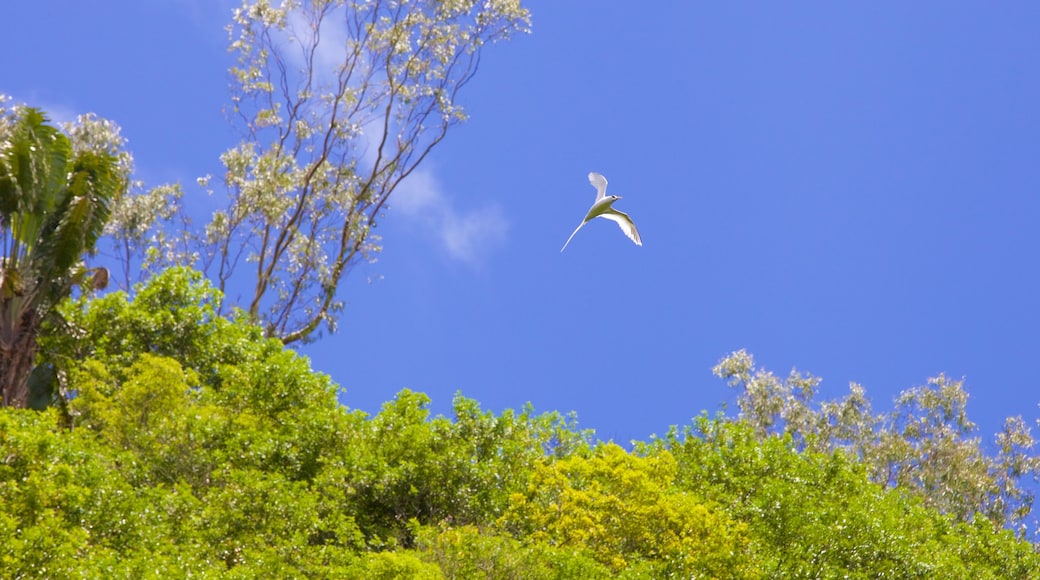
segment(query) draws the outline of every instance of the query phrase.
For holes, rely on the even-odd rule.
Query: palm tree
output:
[[[49,123],[43,113],[33,108],[16,108],[0,136],[0,273],[0,393],[3,406],[26,408],[29,394],[28,379],[36,358],[41,324],[56,313],[56,308],[89,273],[82,261],[84,254],[92,251],[108,218],[112,201],[126,189],[127,180],[120,171],[115,157],[106,152],[74,150],[69,138]]]

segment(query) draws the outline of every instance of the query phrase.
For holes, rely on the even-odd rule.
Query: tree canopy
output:
[[[243,315],[231,320],[217,313],[223,296],[199,272],[175,267],[139,286],[132,298],[123,292],[65,302],[60,313],[80,332],[79,339],[53,335],[43,344],[68,364],[71,427],[57,411],[0,410],[0,529],[10,541],[0,544],[0,563],[9,577],[97,575],[143,577],[193,574],[214,577],[299,576],[470,578],[848,577],[943,577],[1028,578],[1040,573],[1040,557],[1030,543],[987,515],[990,500],[969,494],[958,504],[941,504],[902,480],[877,481],[873,455],[853,452],[851,447],[807,443],[813,438],[739,417],[707,416],[628,450],[579,429],[571,417],[525,409],[492,413],[459,394],[449,417],[430,416],[426,395],[405,390],[371,417],[338,404],[336,384]],[[929,416],[928,407],[905,409],[906,421],[916,422]],[[961,517],[969,506],[978,517]]]

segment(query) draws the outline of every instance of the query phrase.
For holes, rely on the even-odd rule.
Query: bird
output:
[[[606,196],[607,180],[603,175],[595,172],[589,172],[588,177],[590,184],[597,189],[597,197],[584,219],[574,231],[561,249],[562,253],[576,233],[587,223],[597,217],[601,217],[616,222],[623,233],[637,245],[642,246],[639,234],[632,220],[628,215],[613,208],[612,204],[622,197],[615,195]]]

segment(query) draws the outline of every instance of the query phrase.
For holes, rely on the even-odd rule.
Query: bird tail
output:
[[[572,233],[565,243],[563,247],[560,251],[562,253],[573,238],[576,234],[586,222],[583,221]]]

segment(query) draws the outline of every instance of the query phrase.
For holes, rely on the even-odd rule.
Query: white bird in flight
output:
[[[622,197],[614,195],[606,196],[607,181],[605,177],[595,172],[590,172],[588,178],[591,184],[597,191],[597,198],[582,222],[574,231],[561,249],[562,253],[576,233],[587,223],[597,217],[601,217],[616,222],[624,234],[638,246],[642,245],[638,232],[631,218],[626,214],[612,208],[612,204]]]

